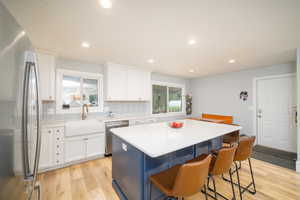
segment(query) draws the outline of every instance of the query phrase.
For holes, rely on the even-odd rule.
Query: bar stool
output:
[[[238,131],[234,131],[234,132],[227,134],[223,136],[223,143],[228,144],[230,146],[235,145],[233,144],[238,144],[240,137],[240,132]]]
[[[221,148],[218,152],[214,151],[213,154],[212,160],[210,165],[210,169],[208,179],[207,185],[208,189],[209,190],[214,192],[214,196],[213,196],[209,194],[208,195],[216,200],[218,195],[227,200],[229,199],[217,192],[216,187],[214,176],[221,175],[225,173],[229,173],[230,177],[231,186],[234,200],[236,200],[234,187],[232,179],[232,171],[231,167],[233,163],[234,156],[237,148],[237,145],[235,145],[231,147],[225,147]],[[197,161],[201,159],[201,156],[189,161],[188,163]],[[213,184],[213,188],[212,190],[209,186],[210,179],[212,179]]]
[[[240,195],[240,199],[242,200],[242,194],[246,191],[254,195],[255,193],[256,195],[256,188],[255,183],[254,176],[251,163],[251,156],[253,149],[253,145],[255,141],[256,137],[254,136],[250,137],[245,136],[241,137],[238,147],[236,151],[234,159],[235,169],[232,173],[232,175],[235,173],[237,173],[237,179],[238,183],[233,183],[238,186]],[[244,160],[248,160],[250,171],[252,182],[245,187],[241,186],[240,182],[239,169],[237,163],[237,162],[246,161]],[[253,191],[252,191],[248,188],[250,187],[253,186]],[[231,181],[224,177],[223,178],[224,180],[229,181]]]
[[[230,133],[223,136],[223,146],[226,147],[232,147],[233,145],[237,145],[239,143],[240,137],[240,131],[238,130],[239,131],[235,131]],[[238,169],[241,169],[241,162],[239,162],[239,166]],[[222,175],[222,178],[224,178],[224,175]],[[233,123],[232,125],[234,125]]]
[[[205,194],[207,199],[206,187],[205,182],[208,176],[209,168],[212,156],[208,155],[203,159],[199,161],[191,163],[181,164],[183,165],[177,165],[171,168],[154,175],[150,176],[150,190],[149,199],[151,200],[152,187],[152,183],[162,192],[167,196],[165,199],[171,198],[182,199],[186,197],[190,196],[200,191],[204,187]]]

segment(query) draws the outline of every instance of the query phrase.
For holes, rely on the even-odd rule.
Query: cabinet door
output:
[[[139,86],[140,84],[140,96],[141,100],[146,101],[150,101],[151,99],[151,73],[147,71],[141,71],[140,76],[140,81]]]
[[[44,100],[55,100],[55,58],[53,55],[45,54],[38,54],[38,59],[40,79],[40,83],[41,99]]]
[[[54,144],[55,142],[54,149],[54,164],[56,165],[63,164],[64,162],[64,142],[59,142],[55,141]]]
[[[53,150],[54,143],[53,142],[53,130],[51,129],[43,129],[42,132],[41,148],[39,164],[39,168],[41,169],[50,167],[54,165],[53,160],[54,151]]]
[[[141,82],[142,78],[141,76],[142,74],[140,70],[133,69],[129,69],[127,73],[128,78],[127,87],[127,99],[133,101],[137,101],[141,100],[141,86],[142,88]]]
[[[87,137],[86,144],[86,156],[89,157],[99,155],[104,155],[105,151],[105,135],[103,134],[96,136],[92,136],[88,138]]]
[[[73,139],[69,139],[65,140],[64,145],[65,158],[65,162],[69,162],[77,160],[84,159],[86,154],[86,143],[84,138],[71,138]]]
[[[107,70],[107,75],[106,73],[107,79],[107,91],[106,89],[107,96],[107,100],[110,101],[127,100],[127,69],[122,67],[116,66],[109,66]]]

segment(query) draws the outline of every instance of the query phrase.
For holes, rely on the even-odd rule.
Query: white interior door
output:
[[[282,150],[290,152],[297,152],[296,135],[296,104],[296,75],[287,75],[285,76],[281,76],[264,79],[257,80],[257,108],[257,122],[258,140],[258,144],[265,146]]]

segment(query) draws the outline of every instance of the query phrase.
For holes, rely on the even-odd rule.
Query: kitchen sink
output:
[[[92,120],[84,120],[70,121],[65,123],[65,133],[66,137],[69,137],[83,135],[87,134],[100,133],[105,131],[105,126],[103,122],[95,119],[90,119]]]

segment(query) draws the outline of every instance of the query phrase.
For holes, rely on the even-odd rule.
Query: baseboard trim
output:
[[[296,170],[299,174],[300,172],[300,161],[299,159],[296,163]]]
[[[49,171],[50,171],[66,167],[78,164],[92,160],[98,159],[100,158],[104,158],[104,154],[98,154],[100,155],[96,155],[92,156],[82,159],[74,161],[65,162],[61,164],[53,166],[46,168],[40,168],[38,171],[39,174],[42,173]]]

